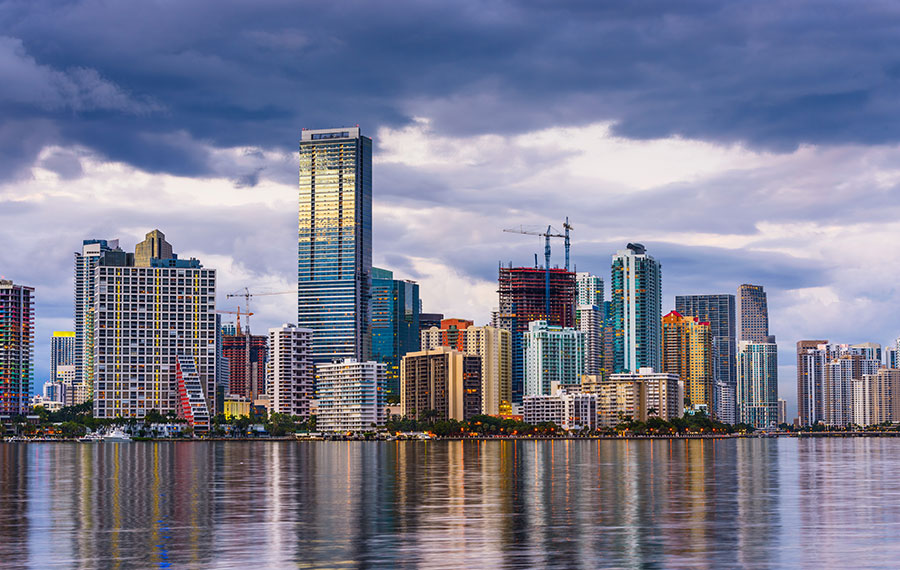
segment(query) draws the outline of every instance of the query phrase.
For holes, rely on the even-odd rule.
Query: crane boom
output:
[[[565,269],[568,273],[570,265],[570,230],[574,229],[569,223],[569,219],[567,216],[563,225],[564,233],[560,233],[551,226],[549,224],[545,232],[541,232],[532,230],[527,230],[522,224],[517,228],[502,229],[502,231],[508,233],[515,233],[529,235],[541,236],[545,238],[544,250],[545,258],[545,310],[546,316],[549,320],[550,306],[550,260],[551,256],[550,237],[563,238],[565,245]]]

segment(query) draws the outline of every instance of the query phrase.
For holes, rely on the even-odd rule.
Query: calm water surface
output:
[[[40,444],[0,444],[0,566],[12,568],[675,568],[900,568],[900,439],[773,439],[713,441],[369,442],[288,442]]]

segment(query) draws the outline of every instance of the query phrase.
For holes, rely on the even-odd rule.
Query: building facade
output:
[[[576,327],[582,334],[584,338],[584,373],[592,375],[599,375],[604,373],[604,317],[602,307],[597,305],[577,305],[576,310]]]
[[[121,251],[117,240],[90,239],[82,241],[82,251],[74,253],[74,295],[75,351],[76,383],[88,385],[88,390],[92,393],[94,382],[93,374],[94,370],[93,364],[94,344],[93,340],[94,328],[94,309],[95,305],[93,280],[94,276],[94,270],[101,256],[108,251]]]
[[[479,357],[481,361],[482,399],[482,414],[497,415],[511,403],[511,333],[507,330],[489,326],[471,326],[471,321],[463,321],[455,319],[445,319],[442,323],[446,328],[434,328],[421,332],[421,350],[431,350],[442,346],[455,349],[465,354]]]
[[[229,395],[248,397],[252,402],[262,395],[267,393],[266,380],[266,364],[268,353],[268,337],[263,335],[250,335],[244,334],[238,329],[234,335],[221,335],[221,352],[228,366],[227,375],[228,384],[225,393]]]
[[[700,321],[709,323],[712,339],[714,383],[726,383],[736,390],[736,303],[734,294],[709,294],[707,295],[690,295],[676,296],[676,311],[685,316],[697,317]],[[734,417],[734,408],[725,408],[715,397],[717,390],[713,389],[713,408],[719,418]]]
[[[310,358],[310,345],[312,330],[298,327],[291,324],[283,324],[282,326],[268,329],[269,360],[266,364],[266,385],[270,408],[270,412],[308,418],[310,414],[310,402],[314,396],[315,369]]]
[[[762,285],[743,284],[739,286],[737,298],[738,304],[738,340],[757,342],[765,342],[769,335],[767,301],[767,297]]]
[[[709,323],[701,322],[697,317],[683,316],[677,311],[672,311],[662,318],[663,336],[663,372],[677,374],[684,382],[687,396],[693,409],[702,409],[709,413],[713,413],[714,383],[713,354],[711,329]]]
[[[313,329],[311,351],[313,363],[330,363],[338,359],[353,358],[361,362],[368,361],[371,354],[371,322],[369,311],[372,259],[372,140],[361,135],[358,127],[319,130],[303,130],[300,141],[298,263],[298,326]]]
[[[197,414],[197,394],[193,387],[199,387],[208,412],[215,410],[216,332],[215,296],[216,290],[216,271],[203,267],[197,259],[182,260],[173,254],[169,259],[150,258],[148,266],[136,266],[134,254],[111,250],[103,253],[97,261],[89,285],[93,290],[93,353],[92,360],[94,416],[100,418],[143,418],[150,411],[183,413],[187,405]]]
[[[555,382],[562,386],[572,386],[581,384],[581,377],[584,373],[584,333],[573,328],[553,326],[544,321],[536,321],[529,324],[529,329],[523,336],[523,346],[525,362],[525,395],[550,395],[551,384]]]
[[[420,350],[420,311],[419,286],[415,282],[406,280],[395,280],[391,271],[373,267],[370,306],[372,341],[372,360],[385,363],[387,372],[387,396],[399,397],[399,370],[400,360],[406,353]]]
[[[827,340],[801,340],[796,343],[797,359],[797,382],[798,414],[800,425],[809,426],[824,421],[824,394],[826,369],[825,365],[828,359]]]
[[[50,377],[53,381],[57,380],[57,366],[75,366],[75,331],[54,331],[51,338],[51,346]]]
[[[636,372],[639,368],[648,367],[660,370],[662,362],[661,299],[661,265],[647,253],[643,244],[629,243],[625,250],[620,250],[613,257],[610,287],[612,296],[611,305],[614,334],[614,362],[612,368],[615,373]]]
[[[512,401],[517,404],[522,402],[525,380],[524,343],[524,335],[532,321],[546,321],[550,326],[575,327],[576,274],[562,269],[551,269],[547,271],[539,267],[530,268],[524,267],[499,267],[499,308],[493,312],[493,326],[510,331],[512,344]]]
[[[385,364],[373,361],[359,362],[354,359],[345,359],[339,362],[316,365],[318,406],[316,413],[316,428],[324,432],[357,432],[371,430],[373,425],[380,426],[384,424],[385,396]]]
[[[453,419],[463,421],[481,413],[482,408],[481,379],[481,360],[479,356],[468,355],[444,346],[433,349],[409,353],[401,360],[401,397],[400,406],[402,415],[412,419],[432,419],[438,421]]]
[[[10,280],[0,279],[0,415],[28,414],[34,381],[34,336],[35,332],[34,287],[17,284]]]
[[[737,395],[738,421],[759,428],[766,428],[777,424],[778,401],[778,378],[777,347],[774,337],[769,336],[765,342],[739,341],[738,345],[738,360],[737,364],[738,378]]]

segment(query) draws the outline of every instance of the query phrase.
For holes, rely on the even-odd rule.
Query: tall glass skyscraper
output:
[[[372,251],[372,140],[361,135],[359,127],[302,131],[299,153],[298,326],[312,329],[311,359],[314,364],[327,363],[346,358],[368,361],[371,356],[371,340],[369,306]]]
[[[387,394],[399,398],[400,374],[400,361],[408,352],[417,352],[420,348],[420,313],[419,286],[415,282],[406,280],[395,280],[391,271],[373,267],[370,311],[372,322],[372,359],[386,364]]]
[[[646,253],[645,247],[641,244],[628,243],[625,250],[620,250],[613,256],[611,274],[611,301],[613,325],[615,331],[613,372],[618,373],[627,372],[636,373],[642,367],[651,367],[658,371],[662,370],[661,291],[661,267],[658,261]]]

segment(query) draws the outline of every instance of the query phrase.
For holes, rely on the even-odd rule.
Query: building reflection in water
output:
[[[77,444],[0,444],[0,566],[47,568],[246,568],[473,567],[534,568],[690,567],[695,568],[844,566],[849,548],[860,566],[889,566],[899,557],[894,539],[900,527],[899,441],[891,439],[749,440],[691,440],[623,441],[281,442]]]

